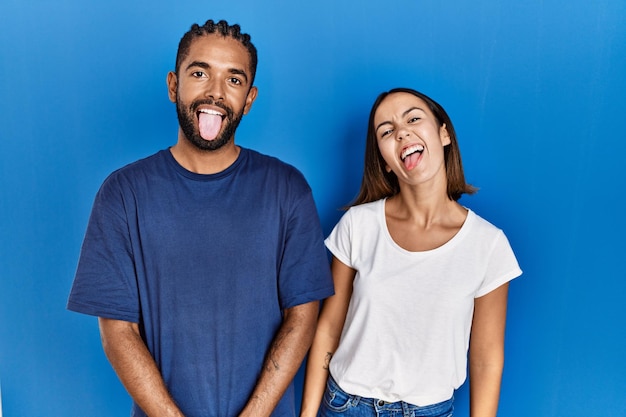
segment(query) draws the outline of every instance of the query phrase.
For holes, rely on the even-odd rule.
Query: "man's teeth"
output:
[[[223,116],[223,114],[217,111],[210,109],[200,109],[199,111],[200,113],[204,113],[208,114],[217,115],[221,117]]]
[[[413,153],[418,152],[423,152],[424,148],[422,145],[414,145],[409,147],[402,151],[401,158],[403,160],[408,156]]]

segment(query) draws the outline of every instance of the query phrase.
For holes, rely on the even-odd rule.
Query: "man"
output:
[[[292,380],[312,340],[320,300],[333,293],[323,238],[311,191],[303,176],[293,167],[235,144],[234,136],[239,120],[249,111],[258,91],[253,84],[257,61],[256,50],[247,34],[241,34],[239,26],[208,20],[204,26],[193,25],[180,41],[175,70],[166,76],[170,101],[175,102],[180,126],[176,145],[118,170],[106,179],[96,197],[67,308],[98,317],[104,351],[134,401],[132,416],[294,416]]]

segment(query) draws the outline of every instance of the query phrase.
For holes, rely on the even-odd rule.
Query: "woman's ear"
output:
[[[447,129],[447,127],[445,123],[440,127],[440,129],[439,133],[442,146],[446,146],[450,144],[451,143],[451,139]]]

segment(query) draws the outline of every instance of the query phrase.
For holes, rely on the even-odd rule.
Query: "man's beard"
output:
[[[188,109],[177,95],[176,107],[179,124],[187,140],[199,149],[205,151],[211,151],[219,149],[228,143],[234,135],[243,115],[243,110],[236,115],[231,108],[221,103],[210,99],[194,101]],[[202,105],[212,105],[223,109],[226,113],[222,123],[224,127],[222,133],[217,136],[214,140],[206,140],[200,136],[199,130],[196,127],[198,118],[197,115],[197,108]]]

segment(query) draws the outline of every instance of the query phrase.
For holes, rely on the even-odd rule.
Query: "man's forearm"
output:
[[[297,372],[311,344],[314,335],[319,307],[319,302],[312,302],[293,307],[285,311],[283,323],[277,333],[267,355],[261,375],[251,396],[240,416],[252,416],[256,417],[269,416],[273,411]]]
[[[133,399],[148,416],[171,417],[184,417],[182,413],[172,399],[164,383],[163,379],[157,366],[140,336],[137,325],[133,323],[100,318],[99,323],[103,347],[106,355],[121,381]]]

